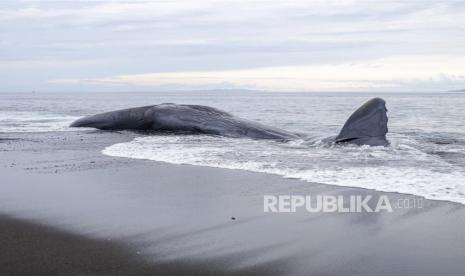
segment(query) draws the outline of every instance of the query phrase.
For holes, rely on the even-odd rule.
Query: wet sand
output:
[[[220,262],[197,263],[188,261],[168,262],[151,262],[137,254],[137,250],[129,245],[119,242],[112,242],[99,239],[94,239],[58,230],[41,223],[33,223],[19,220],[6,216],[0,216],[0,242],[2,246],[0,253],[0,275],[112,275],[216,275],[274,275],[273,271],[269,271],[271,267],[256,267],[252,269],[234,271],[222,270],[225,266]]]
[[[241,171],[189,166],[178,166],[148,161],[108,157],[99,153],[105,146],[130,140],[140,133],[85,131],[81,132],[58,133],[0,134],[0,172],[3,180],[0,187],[0,241],[3,250],[0,256],[0,275],[220,275],[225,274],[254,275],[465,275],[465,206],[456,203],[426,200],[414,196],[305,182],[268,175]],[[386,194],[392,203],[398,200],[422,200],[422,208],[394,208],[393,212],[367,213],[263,213],[263,195],[277,195],[281,194],[310,195],[371,195],[375,198]]]

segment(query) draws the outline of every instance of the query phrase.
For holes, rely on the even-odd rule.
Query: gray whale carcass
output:
[[[192,133],[217,135],[229,137],[247,137],[259,139],[270,139],[285,140],[299,138],[295,134],[282,130],[237,117],[225,112],[211,107],[196,105],[181,105],[169,103],[133,108],[109,112],[86,117],[79,119],[71,124],[71,127],[91,127],[104,130],[146,130],[166,132]]]
[[[290,140],[300,138],[298,134],[293,133],[234,116],[226,112],[208,106],[165,103],[157,105],[146,106],[108,112],[82,118],[72,123],[70,127],[90,127],[105,130],[146,130],[162,132],[208,134],[229,137],[246,137],[258,139]],[[352,114],[345,124],[338,136],[331,141],[338,143],[350,143],[360,145],[387,145],[386,135],[387,131],[387,119],[385,101],[379,98],[374,98],[367,102]]]

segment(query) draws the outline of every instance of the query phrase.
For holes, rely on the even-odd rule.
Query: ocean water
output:
[[[146,159],[176,164],[185,164],[243,170],[280,175],[284,177],[301,179],[305,181],[413,194],[432,199],[465,203],[465,93],[432,93],[428,94],[406,93],[273,93],[234,91],[212,91],[204,92],[138,93],[73,93],[0,94],[0,132],[32,132],[55,131],[89,131],[84,129],[71,129],[67,125],[79,117],[116,109],[167,102],[208,105],[222,109],[238,116],[287,130],[304,134],[306,139],[285,142],[230,138],[204,135],[142,135],[130,142],[117,144],[102,149],[102,154],[129,158]],[[323,139],[337,134],[349,115],[367,100],[375,96],[384,98],[387,103],[390,147],[348,146],[323,144]]]

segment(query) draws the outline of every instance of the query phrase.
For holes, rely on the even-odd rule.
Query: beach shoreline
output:
[[[115,273],[114,263],[123,262],[128,269],[120,271],[122,275],[148,275],[157,269],[168,269],[164,264],[195,264],[187,267],[174,265],[170,273],[203,275],[238,274],[297,275],[311,271],[316,275],[460,275],[465,272],[464,257],[465,206],[455,203],[423,199],[423,209],[396,209],[391,213],[263,213],[263,196],[289,194],[308,195],[371,195],[375,197],[385,195],[394,201],[399,198],[416,199],[420,197],[395,193],[387,193],[357,188],[332,186],[244,171],[161,163],[151,161],[112,157],[101,154],[102,149],[112,144],[129,141],[141,134],[127,132],[72,131],[40,133],[1,133],[0,150],[3,157],[0,162],[0,171],[3,177],[0,208],[2,228],[1,238],[10,242],[4,262],[11,270],[2,272],[16,276],[21,271],[37,271],[45,275],[53,269],[68,275],[83,273],[81,269],[101,269],[103,276]],[[80,250],[81,238],[94,246],[87,251],[91,257],[101,241],[110,240],[101,263],[85,263],[66,272],[63,262],[55,264],[53,252],[77,262],[86,258]],[[33,251],[40,247],[49,256],[39,263]],[[57,239],[50,248],[43,245],[49,236]],[[61,235],[74,235],[66,241],[61,241]],[[39,245],[30,241],[33,236]]]

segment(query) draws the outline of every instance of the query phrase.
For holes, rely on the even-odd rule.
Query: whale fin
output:
[[[388,131],[387,124],[388,120],[387,113],[386,104],[384,100],[380,98],[373,98],[365,103],[352,114],[346,122],[338,135],[335,139],[335,143],[350,143],[360,145],[367,145],[376,146],[387,145],[386,134]]]

